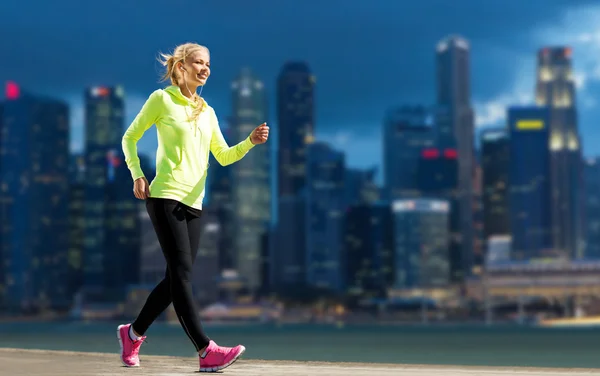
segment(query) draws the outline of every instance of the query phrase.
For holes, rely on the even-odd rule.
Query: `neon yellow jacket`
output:
[[[122,139],[122,147],[127,165],[134,180],[144,176],[140,166],[140,162],[137,151],[137,142],[154,123],[157,129],[158,145],[156,157],[156,176],[150,184],[150,197],[173,199],[197,209],[202,209],[202,201],[205,195],[205,187],[210,151],[221,165],[228,165],[242,159],[253,146],[250,137],[230,148],[222,135],[214,109],[206,104],[195,123],[187,119],[194,109],[195,104],[182,94],[179,87],[173,85],[163,89],[158,89],[151,94],[134,120],[126,131]]]

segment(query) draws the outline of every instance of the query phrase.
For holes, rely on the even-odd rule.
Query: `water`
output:
[[[489,327],[477,326],[347,326],[339,329],[333,326],[303,325],[276,326],[268,325],[246,325],[223,327],[207,327],[207,334],[222,345],[244,344],[247,348],[245,359],[370,362],[422,364],[558,367],[600,368],[600,329],[550,329],[510,326]],[[0,347],[12,347],[36,349],[66,350],[116,353],[118,349],[116,337],[116,323],[8,323],[0,326]],[[180,327],[156,322],[147,333],[149,342],[142,346],[141,354],[158,355],[195,356],[194,348]]]

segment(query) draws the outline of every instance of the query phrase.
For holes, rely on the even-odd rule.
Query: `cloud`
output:
[[[515,52],[510,52],[514,57],[513,61],[519,61],[514,78],[514,83],[508,92],[500,93],[487,100],[474,100],[475,120],[475,126],[478,128],[492,126],[499,126],[505,121],[507,108],[516,105],[524,105],[531,104],[534,99],[535,81],[535,63],[533,54],[529,55],[519,54]]]
[[[528,54],[511,52],[513,56],[513,60],[522,62],[517,68],[514,83],[510,89],[488,100],[475,100],[474,105],[476,113],[475,127],[499,126],[506,118],[506,111],[509,106],[533,104],[535,86],[535,58],[537,49],[543,46],[571,46],[574,51],[573,65],[574,73],[574,79],[578,94],[580,105],[587,109],[593,108],[597,105],[593,94],[586,92],[591,82],[600,81],[600,60],[596,57],[600,56],[600,6],[589,6],[567,10],[561,21],[533,31],[530,39],[535,48]]]
[[[552,43],[556,45],[561,45],[573,47],[573,63],[575,80],[578,88],[583,92],[591,81],[600,81],[600,61],[598,57],[600,53],[600,6],[587,6],[589,7],[571,9],[567,11],[558,26],[547,27],[538,30],[535,36],[537,41],[542,44]]]
[[[524,91],[516,90],[513,93],[500,95],[488,101],[474,103],[475,111],[475,127],[497,126],[506,119],[506,112],[508,107],[515,105],[525,105],[531,103],[533,99],[533,95]]]

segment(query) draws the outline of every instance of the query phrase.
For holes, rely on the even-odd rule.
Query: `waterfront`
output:
[[[398,326],[354,325],[341,328],[322,325],[238,325],[234,326],[208,326],[207,331],[212,338],[226,346],[243,342],[248,349],[245,355],[247,359],[355,362],[489,366],[568,367],[600,368],[599,345],[600,330],[584,328],[536,328],[510,325],[490,327],[467,325],[421,326]],[[77,322],[51,323],[23,323],[0,323],[0,347],[115,353],[118,348],[115,333],[117,323],[98,323],[88,324]],[[194,350],[179,326],[156,323],[148,333],[149,342],[143,345],[141,353],[148,355],[194,356]]]

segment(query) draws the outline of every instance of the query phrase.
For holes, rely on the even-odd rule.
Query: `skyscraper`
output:
[[[448,148],[442,150],[435,148],[422,149],[418,167],[418,182],[419,189],[425,198],[432,198],[444,200],[448,202],[450,206],[448,225],[449,225],[449,275],[451,281],[462,281],[464,274],[462,260],[461,235],[459,225],[459,202],[457,198],[458,184],[458,162],[456,149]]]
[[[393,200],[392,206],[394,229],[394,245],[396,276],[395,287],[405,288],[446,287],[450,280],[449,249],[449,219],[450,205],[446,200],[428,199],[422,199],[410,200]]]
[[[70,155],[69,182],[69,221],[70,235],[68,255],[69,273],[69,294],[76,294],[83,284],[83,278],[82,259],[84,255],[85,221],[84,211],[85,177],[85,166],[84,155]]]
[[[306,244],[304,234],[306,195],[305,197],[307,148],[314,138],[314,94],[315,78],[306,64],[302,62],[288,62],[283,67],[278,77],[277,86],[278,149],[278,173],[277,224],[271,245],[271,285],[280,289],[287,289],[306,285]]]
[[[235,226],[234,219],[234,204],[232,196],[233,192],[232,181],[232,170],[233,166],[221,166],[211,154],[210,159],[210,166],[208,171],[209,187],[209,199],[207,207],[214,213],[220,225],[220,236],[218,248],[219,262],[219,270],[231,269],[235,266],[234,237],[233,235]],[[221,122],[222,132],[227,143],[231,145],[231,127],[223,127],[223,122]],[[232,123],[231,119],[228,124]]]
[[[69,307],[71,297],[68,293],[68,267],[67,260],[69,241],[68,207],[69,187],[68,183],[69,141],[68,107],[64,102],[20,92],[19,87],[13,83],[9,83],[1,123],[0,160],[0,208],[1,222],[0,251],[5,269],[5,280],[1,282],[5,287],[5,302],[9,309],[20,310]]]
[[[344,253],[341,261],[345,272],[345,288],[349,295],[365,297],[382,297],[386,295],[387,289],[392,287],[396,276],[394,245],[394,239],[395,235],[393,225],[392,211],[390,205],[386,202],[380,202],[372,205],[364,204],[351,207],[347,209],[344,219]]]
[[[346,168],[345,184],[346,206],[352,206],[364,204],[372,204],[379,200],[381,195],[381,190],[375,181],[375,177],[377,173],[377,167],[366,169]]]
[[[345,157],[343,153],[335,150],[325,143],[317,142],[308,147],[306,201],[306,247],[307,269],[307,284],[314,287],[325,288],[334,291],[341,291],[343,287],[342,250],[344,209],[345,205]]]
[[[476,156],[474,159],[474,171],[472,179],[473,183],[473,238],[472,242],[473,252],[473,262],[471,270],[474,275],[479,275],[483,272],[483,268],[485,260],[484,235],[483,204],[483,194],[482,181],[483,171],[479,160]]]
[[[421,106],[412,107],[404,106],[391,109],[386,113],[383,142],[384,156],[383,160],[385,175],[385,197],[389,200],[405,198],[415,198],[420,196],[417,179],[418,165],[422,149],[434,147],[435,143],[435,135],[429,110]]]
[[[510,150],[509,179],[510,193],[509,197],[510,229],[512,236],[511,259],[517,261],[525,261],[556,256],[557,249],[553,249],[552,236],[552,223],[550,201],[551,203],[551,167],[550,152],[548,148],[550,135],[551,111],[546,107],[514,107],[508,109],[508,123],[510,131]]]
[[[261,242],[263,234],[268,230],[271,214],[270,145],[268,141],[265,145],[255,148],[242,159],[232,166],[232,193],[234,206],[233,210],[235,222],[234,239],[235,267],[248,284],[251,291],[257,291],[261,284]],[[268,110],[265,90],[262,82],[256,78],[248,68],[244,68],[232,85],[233,116],[231,125],[232,133],[235,142],[242,141],[259,125],[267,121]]]
[[[301,62],[289,62],[284,65],[278,77],[277,86],[278,147],[278,188],[279,196],[293,196],[299,193],[305,186],[306,173],[305,169],[307,145],[312,142],[314,135],[314,92],[315,78],[306,64]]]
[[[483,206],[484,240],[495,235],[506,235],[510,234],[509,210],[508,200],[509,186],[509,134],[505,128],[498,129],[489,129],[482,132],[481,137],[481,155],[483,175]]]
[[[537,106],[547,106],[551,109],[549,126],[550,138],[550,156],[551,160],[550,177],[552,196],[550,206],[552,222],[552,241],[554,249],[562,251],[564,257],[578,258],[583,256],[583,198],[581,194],[582,188],[582,160],[577,121],[574,75],[572,65],[572,50],[567,47],[541,48],[538,54],[536,97]]]
[[[600,158],[591,158],[585,161],[584,170],[586,201],[585,209],[586,213],[586,228],[585,226],[586,243],[585,258],[590,259],[600,259]]]
[[[458,188],[457,192],[458,208],[458,223],[451,223],[452,232],[456,226],[456,231],[460,233],[460,240],[462,276],[466,277],[472,273],[473,263],[473,214],[472,210],[473,200],[473,188],[472,184],[474,149],[474,113],[471,105],[469,60],[470,46],[466,40],[457,36],[452,36],[439,42],[437,46],[437,101],[436,122],[439,146],[445,148],[456,148],[458,152]]]
[[[139,216],[140,201],[132,194],[132,187],[131,174],[125,162],[124,154],[120,153],[114,154],[110,153],[106,162],[109,166],[106,190],[105,233],[105,271],[104,294],[118,301],[125,297],[127,286],[136,284],[140,282],[141,234],[141,222]]]
[[[204,210],[202,221],[201,240],[193,267],[194,268],[192,284],[196,299],[202,304],[210,304],[218,299],[219,290],[218,286],[219,268],[219,255],[218,255],[220,239],[222,237],[221,228],[218,218],[212,209]]]
[[[124,93],[121,87],[110,88],[106,87],[92,87],[85,91],[85,164],[86,168],[85,191],[85,223],[84,282],[87,292],[94,292],[103,298],[107,274],[114,262],[106,257],[107,242],[105,229],[108,221],[107,196],[108,177],[110,165],[108,161],[109,155],[116,155],[121,149],[121,139],[124,129]],[[123,184],[132,184],[130,179]]]

